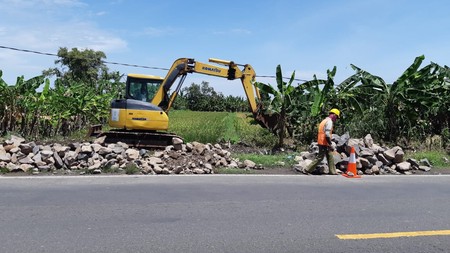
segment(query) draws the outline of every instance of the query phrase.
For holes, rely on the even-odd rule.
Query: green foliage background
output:
[[[205,82],[183,88],[174,105],[175,111],[170,112],[171,121],[170,130],[182,136],[188,141],[215,142],[221,139],[237,142],[241,141],[261,145],[283,145],[285,136],[300,143],[310,143],[315,137],[317,125],[331,108],[339,108],[343,114],[335,129],[336,133],[350,132],[351,136],[360,137],[370,133],[376,140],[407,145],[414,142],[419,143],[434,135],[441,135],[443,148],[449,147],[450,137],[450,70],[448,66],[441,66],[433,62],[423,67],[424,56],[418,56],[393,84],[386,83],[382,78],[351,64],[355,73],[340,83],[335,83],[336,68],[327,71],[327,79],[319,79],[314,75],[312,80],[301,83],[294,83],[295,72],[285,83],[280,64],[276,69],[276,85],[258,83],[262,96],[262,103],[266,105],[266,113],[281,114],[279,125],[274,132],[276,136],[269,138],[269,131],[256,125],[247,124],[252,121],[248,114],[238,113],[248,111],[248,103],[243,98],[223,95],[215,91]],[[105,123],[109,114],[110,101],[118,97],[124,89],[124,83],[120,82],[122,75],[117,72],[110,72],[103,62],[106,57],[104,53],[98,51],[61,48],[58,53],[57,67],[44,70],[42,75],[27,80],[19,76],[15,84],[4,83],[0,69],[0,130],[3,135],[12,132],[34,139],[60,135],[67,136],[86,128],[92,124]],[[207,114],[208,121],[201,121],[197,111],[210,112],[222,112]],[[202,130],[193,134],[188,130],[193,128]],[[50,84],[50,76],[57,77],[54,83]]]

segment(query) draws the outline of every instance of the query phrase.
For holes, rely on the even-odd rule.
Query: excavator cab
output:
[[[163,130],[168,130],[168,118],[166,113],[159,107],[151,103],[152,100],[164,79],[164,78],[157,76],[138,74],[131,74],[127,75],[125,99],[116,99],[111,102],[111,110],[109,120],[109,125],[114,128],[128,130],[148,131]]]
[[[134,74],[128,74],[126,84],[126,98],[129,99],[137,100],[145,102],[151,102],[156,93],[164,78],[157,76],[150,75]]]

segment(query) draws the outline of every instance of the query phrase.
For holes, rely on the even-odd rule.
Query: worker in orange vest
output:
[[[329,111],[329,116],[322,121],[319,125],[318,130],[318,141],[319,151],[312,163],[307,166],[307,167],[301,171],[306,174],[310,174],[314,171],[316,167],[323,159],[326,154],[329,170],[329,174],[336,175],[336,168],[334,162],[333,153],[335,149],[332,145],[331,137],[332,138],[333,125],[340,116],[340,111],[334,108]]]

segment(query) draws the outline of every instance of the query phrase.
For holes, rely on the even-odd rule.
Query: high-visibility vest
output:
[[[319,124],[318,131],[318,144],[321,145],[327,146],[329,145],[326,139],[325,127],[328,120],[332,120],[331,119],[327,117]],[[330,134],[331,137],[332,135],[332,130],[334,129],[331,129]]]

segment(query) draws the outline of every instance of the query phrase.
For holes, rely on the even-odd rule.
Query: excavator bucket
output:
[[[277,133],[276,132],[278,128],[279,119],[280,115],[275,113],[273,114],[269,114],[265,113],[265,110],[263,109],[261,103],[260,105],[259,103],[257,112],[253,114],[255,119],[260,125],[260,126],[268,129],[273,133]]]

